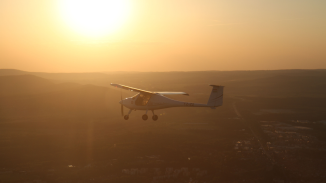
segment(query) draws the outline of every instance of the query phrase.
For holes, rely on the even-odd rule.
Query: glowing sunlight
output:
[[[60,9],[60,13],[65,22],[73,29],[79,33],[84,35],[88,37],[98,37],[107,35],[116,31],[126,22],[130,14],[131,8],[131,4],[129,0],[62,0],[59,5]]]

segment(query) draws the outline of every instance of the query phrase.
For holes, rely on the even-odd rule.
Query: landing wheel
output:
[[[124,118],[126,120],[130,119],[129,118],[129,115],[125,115]]]
[[[142,117],[143,120],[147,120],[148,118],[148,117],[145,113]]]
[[[158,116],[157,115],[153,115],[152,118],[154,121],[158,120]]]

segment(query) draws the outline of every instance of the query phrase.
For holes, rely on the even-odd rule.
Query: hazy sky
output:
[[[116,9],[104,8],[107,12],[115,12],[110,14],[99,14],[101,18],[92,19],[92,15],[103,10],[89,3],[81,9],[80,1],[71,1],[69,6],[59,0],[0,0],[0,68],[10,68],[31,71],[60,72],[126,71],[178,71],[213,70],[302,69],[326,69],[326,0],[125,0],[125,4],[119,4]],[[91,10],[84,7],[93,7]],[[114,3],[118,1],[110,0]]]

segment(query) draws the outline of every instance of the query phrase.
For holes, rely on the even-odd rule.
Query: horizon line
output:
[[[250,70],[198,70],[180,71],[139,71],[94,71],[76,72],[55,72],[37,71],[29,71],[16,69],[8,68],[0,68],[0,72],[2,70],[8,70],[24,72],[31,73],[47,73],[66,74],[71,73],[69,74],[86,73],[104,73],[102,74],[109,73],[160,73],[179,72],[226,72],[245,71],[286,71],[291,71],[289,70],[296,71],[294,70],[301,71],[305,71],[322,70],[326,70],[326,68],[324,69],[260,69],[254,70],[256,69]]]

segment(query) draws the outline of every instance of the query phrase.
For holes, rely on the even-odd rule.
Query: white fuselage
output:
[[[145,97],[146,99],[144,103],[144,100],[141,100],[142,96],[141,94],[136,95],[136,96],[124,99],[119,103],[130,109],[135,110],[154,110],[166,108],[175,107],[212,107],[205,104],[191,103],[179,101],[171,99],[159,94],[151,94],[150,96],[146,96],[150,98],[149,99]]]

